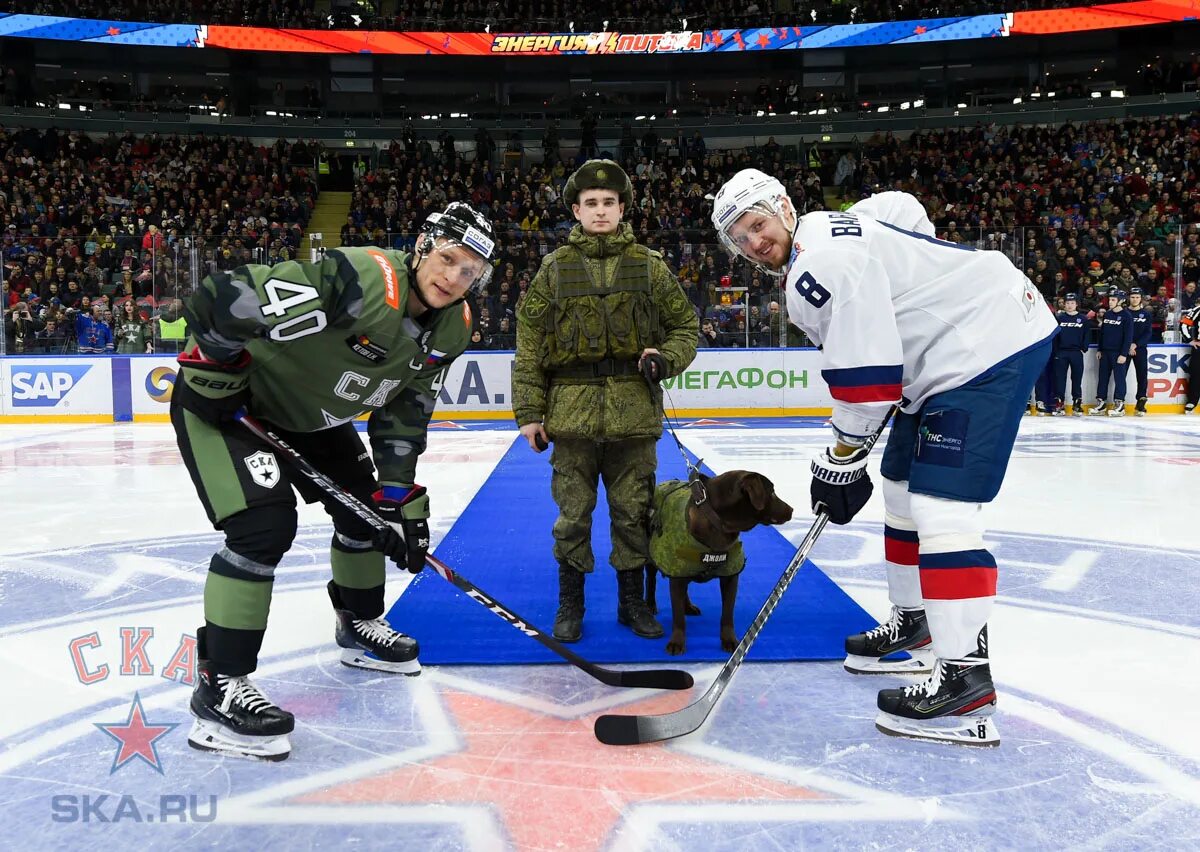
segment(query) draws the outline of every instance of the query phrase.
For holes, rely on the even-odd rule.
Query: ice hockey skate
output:
[[[294,715],[271,702],[262,691],[245,676],[229,676],[216,673],[208,660],[201,656],[198,662],[196,684],[190,702],[190,710],[196,718],[188,737],[189,745],[199,750],[270,761],[283,761],[289,756],[291,749],[289,735],[294,729]],[[205,654],[204,628],[199,628],[197,645],[198,653]]]
[[[1072,417],[1081,417],[1084,413],[1084,403],[1082,399],[1077,398],[1073,401],[1072,410]]]
[[[996,705],[996,693],[991,677],[987,654],[986,625],[980,634],[976,653],[959,660],[936,660],[929,678],[917,684],[901,688],[880,690],[877,701],[880,712],[876,719],[876,728],[887,735],[978,746],[998,746],[1000,741],[992,716]]]
[[[1120,401],[1113,404],[1113,406],[1108,410],[1107,415],[1110,417],[1120,417],[1125,416],[1125,401]]]
[[[844,670],[854,674],[925,674],[931,672],[932,654],[929,649],[930,637],[924,609],[903,609],[893,606],[889,619],[872,630],[850,636],[845,641],[846,656]],[[885,659],[901,653],[908,652],[907,659]]]
[[[1103,399],[1097,399],[1095,404],[1088,414],[1092,416],[1100,416],[1104,414],[1108,404]]]
[[[335,634],[337,643],[342,650],[340,659],[345,666],[416,676],[420,674],[421,668],[418,658],[419,646],[416,640],[393,629],[384,618],[359,619],[351,612],[342,608],[336,585],[331,580],[327,587],[336,612],[337,622]]]
[[[1066,416],[1066,412],[1064,403],[1060,399],[1055,405],[1051,416],[1059,417]]]

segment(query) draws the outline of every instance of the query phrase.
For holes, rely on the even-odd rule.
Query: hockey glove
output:
[[[426,487],[418,485],[410,486],[383,485],[373,496],[377,513],[390,524],[391,530],[377,532],[373,542],[376,549],[382,552],[399,566],[414,574],[419,573],[423,569],[430,542],[428,521],[429,513],[429,500]]]
[[[859,449],[849,456],[839,457],[827,449],[813,460],[810,467],[813,475],[810,490],[814,514],[824,508],[833,524],[843,525],[848,523],[868,502],[873,492],[873,485],[866,471],[867,449]]]
[[[655,352],[643,355],[640,362],[639,368],[644,377],[656,385],[668,376],[669,366],[667,359],[659,353]]]
[[[205,421],[216,426],[234,419],[234,415],[248,403],[250,394],[247,370],[251,360],[249,353],[243,350],[235,361],[227,363],[211,360],[201,352],[197,345],[189,351],[182,352],[177,358],[181,368],[175,382],[173,393],[179,400],[179,404]]]

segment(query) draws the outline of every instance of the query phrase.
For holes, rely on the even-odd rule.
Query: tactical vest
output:
[[[572,247],[556,250],[549,272],[551,279],[548,338],[551,370],[556,378],[594,378],[606,375],[637,375],[636,361],[642,350],[659,342],[659,313],[651,295],[652,253],[642,245],[632,244],[619,257],[618,264],[607,282],[596,280],[583,255]],[[606,370],[578,370],[569,365],[599,365],[605,361]]]
[[[714,551],[690,535],[687,523],[687,509],[691,496],[691,488],[687,481],[673,480],[658,484],[652,498],[650,520],[650,556],[656,567],[667,577],[685,578],[695,582],[706,582],[716,577],[735,576],[745,568],[745,555],[740,539],[736,540],[727,551]]]

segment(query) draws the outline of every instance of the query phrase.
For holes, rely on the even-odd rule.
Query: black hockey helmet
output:
[[[471,292],[477,293],[484,290],[492,277],[496,255],[495,233],[489,219],[466,203],[453,201],[442,211],[429,214],[421,229],[421,235],[416,246],[417,253],[422,256],[437,248],[452,246],[462,247],[480,258],[483,262],[479,273],[470,287]]]

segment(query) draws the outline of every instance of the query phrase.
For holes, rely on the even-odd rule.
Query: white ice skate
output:
[[[197,749],[240,757],[270,761],[283,761],[289,756],[291,749],[289,735],[267,736],[238,734],[226,726],[209,720],[196,718],[188,737],[189,745]]]

